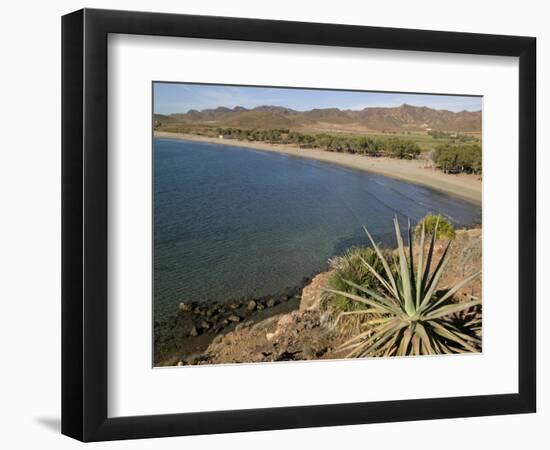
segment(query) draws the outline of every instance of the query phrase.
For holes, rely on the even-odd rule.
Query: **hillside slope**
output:
[[[298,111],[284,107],[267,105],[249,109],[238,106],[234,108],[221,107],[199,111],[193,109],[187,112],[167,115],[155,114],[154,120],[164,124],[180,124],[186,126],[230,127],[247,128],[279,128],[325,130],[330,129],[346,131],[424,131],[437,130],[449,132],[468,132],[477,133],[481,131],[481,111],[468,111],[454,112],[404,104],[398,107],[368,107],[361,110],[342,110],[335,108],[314,109],[307,111]]]

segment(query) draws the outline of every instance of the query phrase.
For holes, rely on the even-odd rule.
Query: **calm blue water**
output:
[[[367,243],[362,226],[366,225],[379,242],[393,243],[393,217],[396,213],[404,227],[407,217],[415,222],[429,212],[439,212],[450,218],[459,227],[481,222],[481,211],[479,207],[427,188],[394,180],[380,175],[350,170],[329,164],[277,154],[223,145],[163,139],[154,139],[154,288],[155,318],[174,313],[180,301],[226,301],[230,299],[277,294],[289,287],[298,285],[302,279],[326,268],[328,259],[353,245]]]

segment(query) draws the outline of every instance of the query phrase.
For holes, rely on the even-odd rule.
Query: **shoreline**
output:
[[[193,301],[185,303],[180,303],[179,308],[169,315],[161,319],[154,321],[154,359],[156,368],[163,366],[177,355],[185,354],[189,356],[202,354],[218,338],[226,334],[267,320],[276,315],[286,314],[299,309],[303,290],[312,280],[308,278],[306,282],[289,291],[287,295],[279,295],[256,297],[251,296],[246,300],[223,302],[202,303]]]
[[[341,344],[349,339],[348,330],[334,328],[337,311],[323,308],[323,290],[334,273],[333,267],[310,278],[292,299],[267,303],[265,299],[254,299],[234,305],[219,305],[202,306],[193,302],[180,304],[179,310],[171,319],[164,330],[155,323],[154,367],[201,365],[206,364],[211,365],[304,360],[342,359]],[[456,231],[455,242],[449,253],[449,262],[441,279],[441,286],[455,285],[464,278],[464,273],[474,273],[481,269],[482,228],[470,228]],[[470,285],[462,288],[455,294],[458,301],[467,301],[470,295],[482,297],[482,279],[480,277]],[[435,249],[435,258],[439,259],[446,250],[441,242]],[[218,329],[209,325],[204,328],[205,321],[224,324]],[[472,259],[472,251],[479,256]]]
[[[302,149],[292,145],[274,144],[258,141],[251,142],[229,139],[225,140],[221,139],[195,135],[160,131],[154,131],[154,137],[181,140],[201,142],[247,148],[277,153],[334,164],[348,168],[378,174],[399,180],[432,188],[452,196],[460,198],[480,206],[482,202],[482,183],[476,175],[463,174],[455,175],[445,174],[437,169],[428,166],[427,160],[405,160],[383,157],[372,157],[354,154],[331,152],[317,148]]]

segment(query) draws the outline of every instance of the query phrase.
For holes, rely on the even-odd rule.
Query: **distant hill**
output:
[[[194,126],[256,128],[270,129],[275,128],[304,129],[318,131],[341,131],[350,132],[373,131],[424,131],[437,130],[451,132],[481,132],[481,111],[468,111],[454,112],[404,104],[398,107],[368,107],[361,110],[341,110],[337,108],[314,109],[309,111],[298,111],[284,107],[267,105],[249,109],[238,106],[234,108],[219,107],[214,109],[197,110],[167,115],[155,114],[153,118],[163,124],[180,124],[184,126]]]

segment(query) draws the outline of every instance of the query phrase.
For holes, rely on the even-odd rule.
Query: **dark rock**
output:
[[[320,357],[324,355],[328,350],[327,346],[326,348],[325,346],[324,348],[317,350],[315,354],[316,357]]]
[[[214,334],[218,334],[218,336],[216,337],[220,337],[219,333],[223,330],[224,326],[221,324],[217,324],[213,327],[212,332]]]
[[[276,303],[275,299],[271,298],[267,301],[266,305],[269,309],[270,308],[274,307]]]
[[[290,361],[297,360],[301,359],[296,356],[299,352],[298,351],[294,352],[283,351],[275,360],[276,361]]]
[[[303,345],[301,353],[307,359],[311,359],[315,358],[316,354],[316,350],[310,345],[306,343],[306,344]]]

